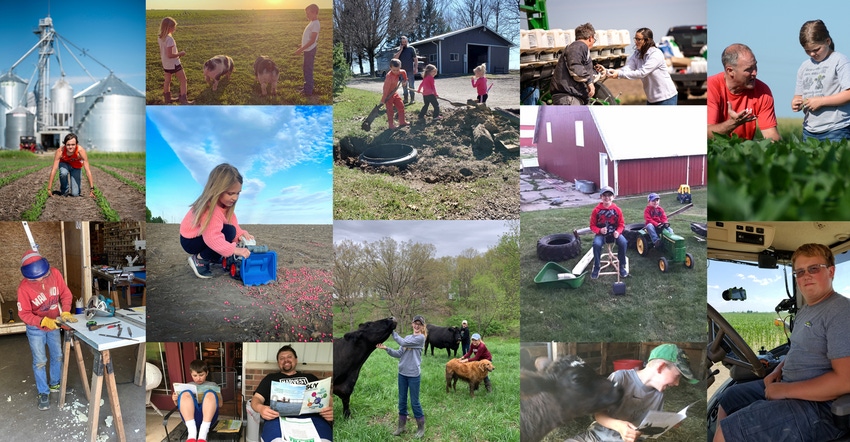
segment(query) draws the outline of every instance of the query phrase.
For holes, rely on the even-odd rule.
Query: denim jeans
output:
[[[419,399],[421,376],[410,377],[399,374],[398,377],[399,399],[398,407],[399,415],[408,416],[407,405],[408,390],[409,388],[411,407],[413,409],[414,417],[418,419],[425,416],[424,415]]]
[[[189,239],[182,236],[180,238],[182,248],[188,253],[195,255],[200,254],[201,257],[214,263],[221,263],[222,257],[221,255],[211,249],[205,242],[201,236]],[[235,239],[236,233],[235,226],[228,224],[224,224],[221,232],[227,241],[231,242]]]
[[[314,71],[314,63],[317,47],[312,50],[304,52],[303,55],[303,74],[305,82],[304,85],[304,95],[312,95],[314,88],[314,77],[313,73]]]
[[[594,268],[600,268],[600,260],[602,251],[602,247],[605,242],[606,235],[595,235],[592,245],[594,257]],[[624,266],[626,262],[626,250],[628,246],[628,242],[624,236],[621,235],[614,241],[617,245],[617,251],[619,262]]]
[[[677,95],[675,95],[671,97],[671,98],[653,103],[647,102],[647,105],[677,105]]]
[[[850,126],[821,133],[812,133],[804,129],[803,130],[803,141],[805,141],[809,138],[813,138],[824,141],[824,140],[841,141],[845,140],[850,139]]]
[[[650,239],[653,243],[658,240],[659,236],[659,234],[656,230],[655,226],[653,224],[649,223],[646,225],[646,229],[650,237]],[[667,229],[671,234],[674,233],[672,229],[668,227]]]
[[[36,386],[39,394],[49,394],[49,387],[47,381],[46,367],[48,360],[47,352],[45,350],[45,344],[49,350],[50,356],[49,367],[50,385],[59,385],[61,378],[62,352],[60,334],[60,330],[44,331],[39,327],[28,325],[26,327],[26,334],[29,342],[32,355],[32,364],[36,382]]]
[[[68,163],[60,162],[59,167],[60,193],[63,195],[69,194],[69,186],[70,188],[70,196],[80,196],[81,174],[81,169],[76,169],[70,166]]]
[[[408,80],[408,87],[405,93],[405,99],[407,100],[409,95],[409,101],[412,101],[414,98],[416,89],[415,88],[415,74],[411,71],[407,72]]]

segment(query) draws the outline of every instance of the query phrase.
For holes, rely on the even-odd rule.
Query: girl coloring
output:
[[[210,262],[220,263],[223,257],[237,255],[247,259],[251,254],[247,248],[237,247],[238,238],[255,239],[248,232],[240,228],[234,210],[242,188],[243,178],[236,168],[229,164],[224,163],[218,165],[211,171],[203,192],[193,204],[180,225],[180,239],[182,248],[189,254],[188,263],[198,278],[211,278]]]
[[[161,22],[158,40],[162,65],[164,72],[164,86],[163,91],[165,104],[170,104],[172,101],[170,88],[172,75],[176,74],[180,83],[179,104],[193,104],[187,100],[187,79],[179,58],[185,55],[185,51],[178,51],[174,40],[172,34],[176,29],[177,21],[170,17],[164,17]]]

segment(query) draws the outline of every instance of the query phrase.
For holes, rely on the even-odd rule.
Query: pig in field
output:
[[[275,63],[268,56],[259,56],[254,63],[254,74],[261,87],[261,95],[266,96],[268,87],[268,92],[272,95],[276,95],[276,87],[280,73]]]
[[[218,55],[209,59],[204,65],[204,77],[206,82],[212,86],[212,90],[216,91],[220,78],[225,75],[229,81],[229,79],[234,69],[234,64],[232,58],[226,55]]]

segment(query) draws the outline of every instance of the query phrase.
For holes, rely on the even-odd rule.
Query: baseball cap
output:
[[[479,340],[481,339],[480,334],[476,333],[474,333],[471,338],[471,339],[475,340]]]
[[[609,186],[604,186],[600,188],[600,194],[602,195],[606,193],[611,193],[613,196],[614,192],[614,189]]]
[[[468,324],[467,320],[463,320],[462,323],[463,324]]]
[[[38,279],[46,275],[49,271],[49,262],[44,258],[35,250],[28,250],[23,256],[21,260],[21,272],[26,279]]]
[[[425,321],[422,315],[417,315],[413,317],[413,322],[420,322],[421,324],[425,324]]]
[[[698,383],[700,381],[695,378],[690,368],[689,359],[686,353],[674,344],[663,344],[654,348],[650,353],[649,360],[660,359],[673,363],[680,372],[683,378],[685,378],[689,383],[694,384]]]
[[[648,202],[649,202],[660,199],[660,196],[656,193],[650,193],[647,198]]]

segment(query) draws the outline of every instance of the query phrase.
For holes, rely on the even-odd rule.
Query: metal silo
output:
[[[22,107],[16,107],[5,115],[5,143],[6,147],[11,148],[18,149],[20,144],[20,136],[34,136],[35,115]]]
[[[51,125],[55,127],[70,127],[73,123],[73,112],[74,108],[73,87],[63,78],[58,79],[51,90],[52,111],[50,115],[51,119]]]
[[[74,96],[74,127],[80,144],[86,148],[103,152],[145,152],[145,95],[111,74],[107,78],[96,83]]]
[[[5,134],[0,140],[0,144],[8,148],[17,148],[19,144],[9,145],[5,144],[6,114],[13,109],[24,104],[20,101],[25,96],[27,85],[25,81],[13,73],[9,72],[0,76],[0,134]]]

